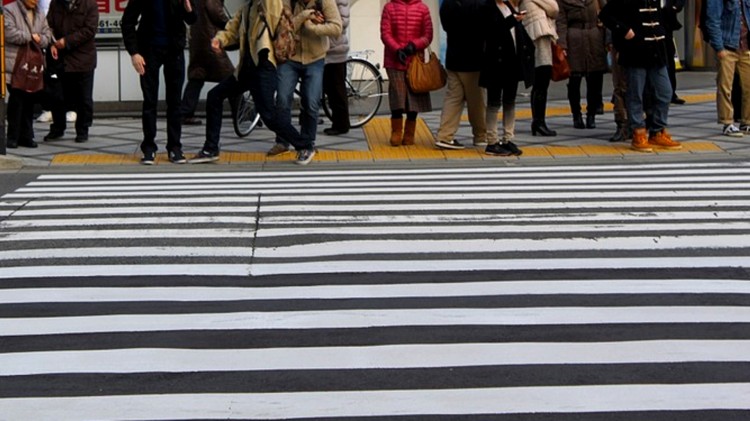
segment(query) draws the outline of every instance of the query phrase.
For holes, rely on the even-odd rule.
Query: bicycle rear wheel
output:
[[[233,108],[233,125],[235,133],[239,137],[245,137],[251,133],[258,124],[261,116],[256,111],[252,97],[249,91],[246,91],[236,97],[235,104]]]
[[[347,68],[346,87],[348,102],[348,107],[350,118],[350,125],[352,128],[361,127],[372,119],[377,113],[381,104],[383,95],[383,79],[377,67],[365,59],[355,57],[347,59]],[[327,117],[331,119],[331,114],[327,99],[324,95],[322,103],[322,107]]]

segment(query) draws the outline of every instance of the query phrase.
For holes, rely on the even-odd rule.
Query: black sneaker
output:
[[[297,156],[295,163],[299,165],[306,165],[310,162],[311,162],[315,154],[316,153],[314,149],[306,149],[298,151]]]
[[[514,153],[503,144],[496,143],[488,145],[485,149],[485,154],[495,156],[510,156]]]
[[[144,152],[143,158],[139,162],[143,165],[153,165],[155,160],[155,153],[153,152]]]
[[[192,158],[188,162],[192,164],[203,163],[211,162],[219,160],[219,151],[213,152],[209,152],[203,149]]]
[[[64,130],[61,130],[51,129],[49,133],[45,136],[44,137],[44,141],[48,141],[60,139],[64,136]]]
[[[503,144],[503,146],[509,150],[510,150],[513,155],[518,156],[522,155],[523,151],[516,146],[513,142],[509,141]]]
[[[169,151],[168,156],[168,158],[171,163],[178,164],[183,164],[187,162],[181,150],[172,150],[174,151]]]

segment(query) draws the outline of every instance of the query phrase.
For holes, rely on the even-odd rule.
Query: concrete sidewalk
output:
[[[461,160],[510,161],[590,159],[594,158],[642,160],[647,156],[701,157],[715,159],[731,157],[745,159],[750,158],[750,137],[732,138],[721,135],[719,126],[716,122],[714,73],[683,72],[679,74],[678,93],[689,102],[684,105],[673,105],[670,110],[670,133],[685,145],[683,150],[645,154],[631,151],[627,143],[612,144],[606,140],[615,130],[610,104],[605,104],[605,114],[597,117],[597,129],[573,129],[563,83],[552,84],[548,113],[548,126],[559,133],[554,137],[535,137],[531,135],[528,90],[519,94],[515,142],[525,151],[521,157],[501,158],[484,155],[483,149],[471,146],[471,130],[467,120],[463,120],[456,138],[468,148],[461,151],[445,151],[434,148],[433,142],[439,123],[442,92],[433,94],[433,112],[421,114],[417,134],[417,145],[395,148],[388,145],[389,123],[387,114],[379,116],[363,128],[353,130],[342,136],[326,136],[322,130],[327,127],[328,121],[319,127],[316,145],[319,151],[314,162],[374,162],[431,160],[446,161]],[[71,125],[63,139],[47,142],[41,140],[48,131],[48,123],[34,123],[39,149],[20,148],[8,150],[9,159],[0,158],[0,162],[26,166],[89,165],[137,165],[141,155],[138,147],[142,136],[140,119],[133,116],[120,118],[96,118],[90,132],[90,141],[79,145],[73,141],[74,131]],[[273,145],[274,135],[265,128],[256,129],[246,138],[238,138],[234,133],[229,119],[225,119],[222,131],[222,152],[219,164],[267,163],[271,165],[282,165],[294,159],[294,153],[267,159],[264,153]],[[204,138],[205,126],[183,126],[183,152],[189,157],[201,148]],[[165,122],[160,118],[157,142],[164,153],[165,137]],[[169,165],[164,154],[160,154],[156,164]],[[381,113],[388,112],[387,98],[381,106]],[[608,81],[604,91],[611,89]]]

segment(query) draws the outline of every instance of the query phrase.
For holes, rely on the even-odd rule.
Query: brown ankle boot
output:
[[[403,136],[403,118],[391,118],[391,133],[390,142],[391,146],[399,146],[402,144]]]
[[[633,135],[631,145],[631,149],[641,152],[650,152],[654,151],[648,142],[648,136],[647,132],[645,128],[637,128],[633,131]]]
[[[411,120],[407,119],[405,125],[404,130],[403,141],[403,145],[414,145],[415,141],[416,120]]]

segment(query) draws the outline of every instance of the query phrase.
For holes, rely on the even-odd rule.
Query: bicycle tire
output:
[[[254,103],[251,95],[249,91],[246,91],[237,96],[232,112],[234,131],[238,137],[246,137],[251,133],[258,124],[260,120],[260,116],[255,109]]]
[[[363,126],[373,118],[378,112],[382,102],[384,85],[382,76],[378,68],[373,64],[365,59],[356,57],[352,57],[347,60],[347,70],[346,85],[350,122],[350,127],[355,128]],[[323,96],[322,107],[326,116],[331,120],[331,112],[328,104],[327,97]]]

